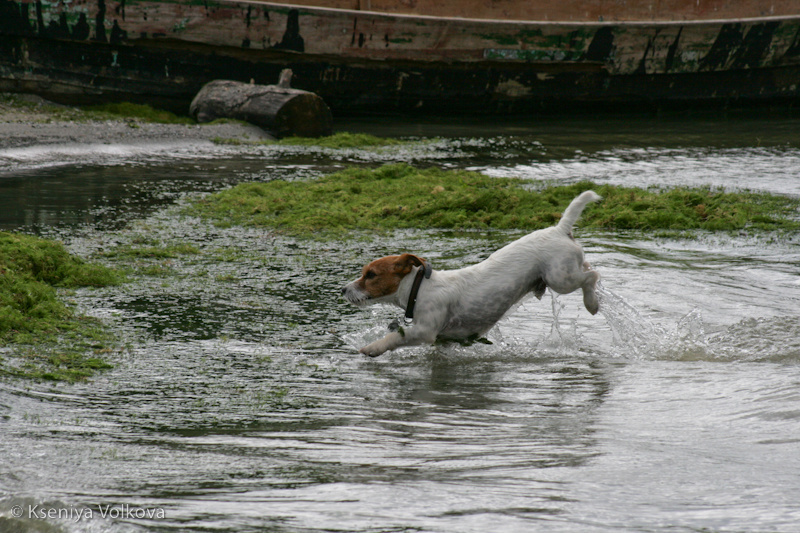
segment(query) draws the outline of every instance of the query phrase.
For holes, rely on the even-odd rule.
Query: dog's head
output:
[[[361,277],[350,283],[342,288],[342,294],[351,303],[360,306],[386,302],[397,292],[401,282],[416,266],[425,268],[426,277],[430,277],[430,266],[424,259],[412,254],[403,254],[384,257],[371,262],[363,268]]]

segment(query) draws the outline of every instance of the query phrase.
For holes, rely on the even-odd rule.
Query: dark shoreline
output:
[[[256,126],[239,122],[231,122],[208,124],[167,124],[148,122],[140,119],[123,117],[100,120],[93,119],[78,108],[62,106],[32,95],[7,95],[0,95],[0,150],[48,145],[91,144],[143,144],[155,142],[186,142],[211,141],[216,138],[250,140],[270,138],[268,134]]]

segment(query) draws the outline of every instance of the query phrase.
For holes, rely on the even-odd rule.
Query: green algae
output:
[[[189,210],[194,214],[210,218],[222,225],[268,226],[292,235],[337,237],[353,230],[387,230],[403,228],[534,230],[555,224],[571,200],[583,191],[593,189],[604,197],[604,201],[588,207],[580,224],[585,227],[609,230],[678,231],[702,230],[713,231],[732,231],[748,229],[771,231],[795,231],[800,228],[798,217],[799,201],[790,197],[750,192],[729,192],[708,188],[647,189],[584,182],[563,186],[550,186],[538,191],[532,189],[529,182],[512,178],[494,178],[465,170],[418,169],[403,163],[374,169],[351,168],[313,180],[245,183],[198,200]]]
[[[117,272],[104,266],[88,263],[68,253],[62,244],[54,241],[16,233],[0,232],[0,345],[3,355],[0,359],[0,373],[22,377],[72,381],[87,378],[96,371],[111,366],[102,359],[102,355],[112,350],[114,341],[99,321],[78,314],[65,304],[57,289],[73,289],[81,287],[98,287],[120,284],[124,278]]]

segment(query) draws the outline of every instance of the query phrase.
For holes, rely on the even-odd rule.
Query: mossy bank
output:
[[[493,178],[474,172],[433,168],[419,169],[403,164],[383,166],[377,169],[351,168],[313,180],[296,182],[276,181],[242,184],[198,200],[189,211],[213,219],[220,225],[240,224],[271,227],[293,235],[339,237],[352,230],[388,230],[398,228],[418,228],[532,230],[549,226],[557,222],[569,202],[582,191],[592,189],[603,196],[604,200],[587,208],[581,222],[582,227],[612,230],[673,231],[701,230],[714,231],[733,231],[749,229],[772,231],[798,231],[800,201],[791,197],[749,192],[726,192],[709,188],[645,189],[583,182],[565,186],[552,186],[534,191],[531,182],[510,178]]]
[[[123,282],[123,276],[104,266],[88,263],[68,253],[61,243],[22,234],[0,232],[0,373],[24,377],[74,381],[91,376],[96,370],[110,367],[102,356],[116,347],[114,340],[99,321],[80,315],[67,305],[57,289],[73,289],[78,287],[115,285]]]

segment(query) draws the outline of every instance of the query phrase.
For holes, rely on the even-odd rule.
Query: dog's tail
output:
[[[558,227],[568,233],[572,231],[573,226],[580,216],[587,204],[600,200],[603,198],[593,191],[589,190],[584,192],[574,199],[567,208],[557,226]]]

